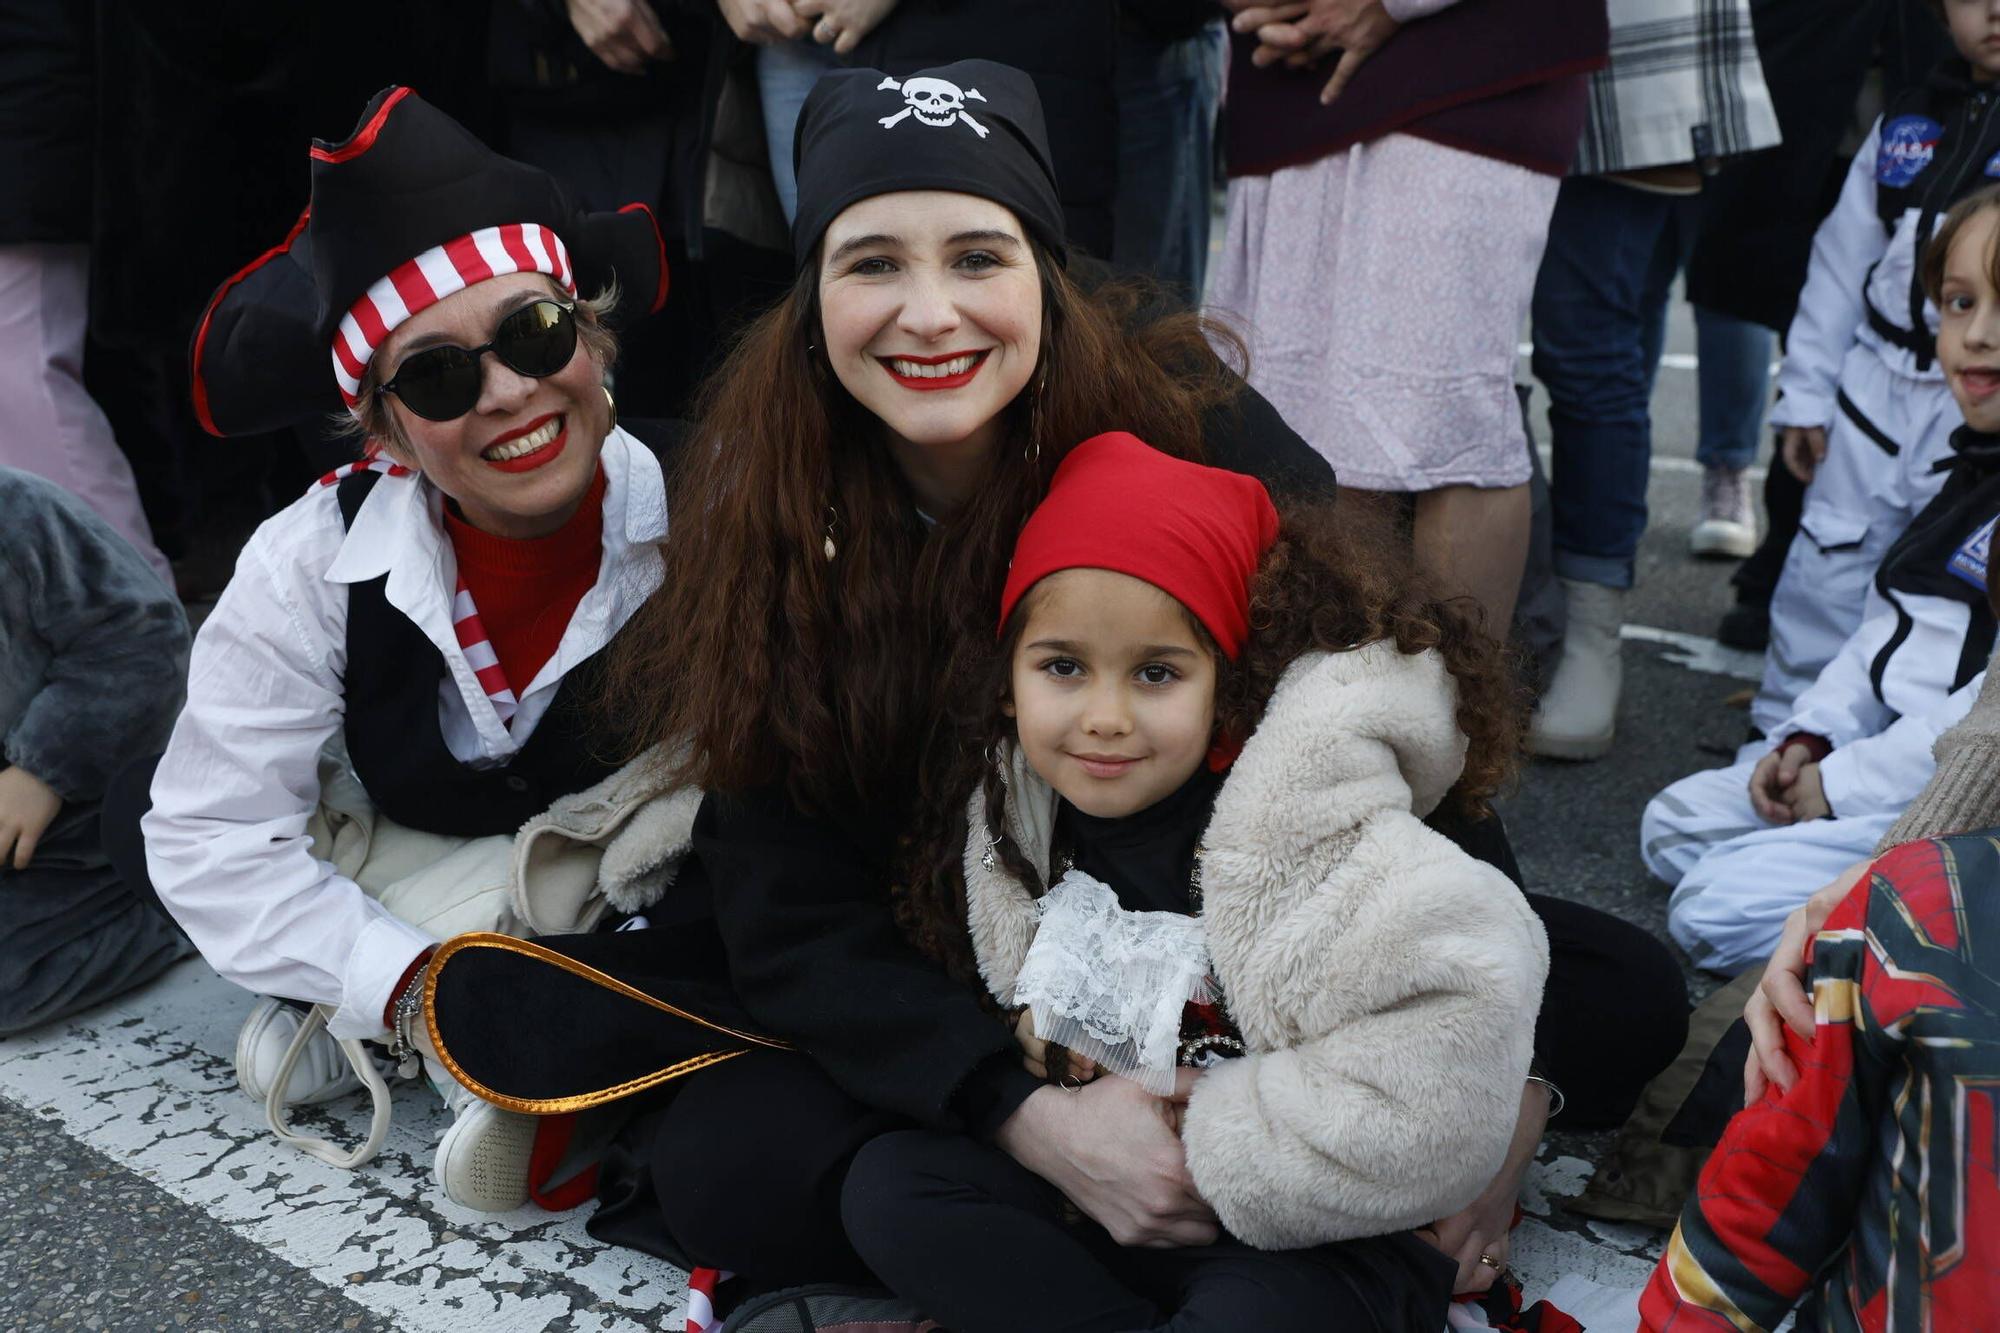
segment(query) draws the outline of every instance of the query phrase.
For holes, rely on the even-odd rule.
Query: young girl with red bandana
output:
[[[877,1275],[952,1329],[1210,1327],[1439,1328],[1458,1274],[1453,1254],[1411,1231],[1464,1210],[1500,1172],[1518,1116],[1548,955],[1543,928],[1516,887],[1423,822],[1447,800],[1476,813],[1508,769],[1517,714],[1497,648],[1415,575],[1371,516],[1312,503],[1278,514],[1260,482],[1159,454],[1128,434],[1104,434],[1070,451],[1016,545],[984,688],[966,690],[970,807],[902,904],[911,935],[951,967],[978,974],[998,1006],[1025,1008],[1037,1057],[1072,1050],[1150,1090],[1180,1133],[1189,1178],[1226,1233],[1217,1244],[1163,1250],[1119,1247],[1005,1152],[967,1137],[908,1130],[864,1147],[842,1193],[849,1238]]]

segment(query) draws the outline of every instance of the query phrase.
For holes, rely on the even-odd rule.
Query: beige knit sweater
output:
[[[1939,737],[1934,746],[1936,769],[1934,776],[1878,845],[1878,853],[1902,842],[2000,825],[2000,671],[2000,651],[1996,651],[1976,701],[1963,719]]]

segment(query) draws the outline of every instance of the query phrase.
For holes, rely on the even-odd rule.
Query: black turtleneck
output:
[[[1056,848],[1071,855],[1074,866],[1111,887],[1126,910],[1190,912],[1189,883],[1196,849],[1205,833],[1222,777],[1203,765],[1179,788],[1148,808],[1127,816],[1105,819],[1085,814],[1064,800],[1059,803],[1055,829]]]

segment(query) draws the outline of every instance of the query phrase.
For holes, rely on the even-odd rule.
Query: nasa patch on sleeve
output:
[[[1930,164],[1942,134],[1942,124],[1922,115],[1911,114],[1898,117],[1883,126],[1876,168],[1878,184],[1894,188],[1908,185]]]
[[[2000,152],[1996,152],[1993,156],[1989,158],[1983,169],[1983,174],[1990,178],[2000,178]]]
[[[1946,567],[1951,574],[1982,590],[1987,588],[1988,557],[1997,519],[1989,519],[1970,536],[1950,558]]]

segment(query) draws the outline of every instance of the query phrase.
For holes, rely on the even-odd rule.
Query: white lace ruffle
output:
[[[1114,890],[1084,873],[1072,869],[1036,903],[1040,924],[1016,980],[1010,1003],[1032,1007],[1037,1037],[1060,1044],[1162,1096],[1172,1092],[1183,1012],[1187,1002],[1209,1002],[1214,996],[1203,923],[1198,917],[1169,912],[1134,912],[1120,907]]]

